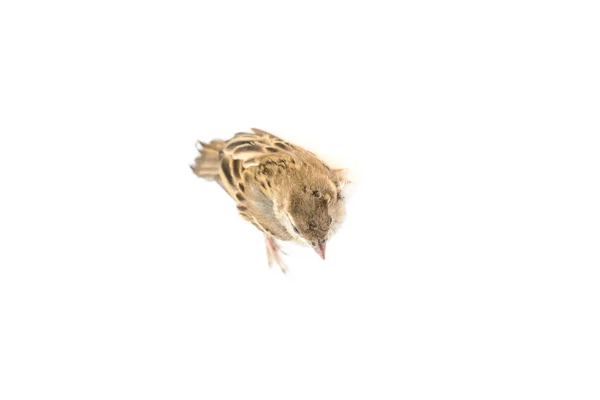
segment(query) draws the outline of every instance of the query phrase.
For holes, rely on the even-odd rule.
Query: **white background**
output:
[[[599,14],[588,1],[418,2],[152,2],[145,1],[59,2],[4,1],[0,7],[0,399],[8,399],[596,399],[600,396],[599,195]],[[309,249],[287,247],[290,276],[267,267],[262,234],[238,217],[233,202],[217,186],[191,175],[195,139],[225,138],[251,127],[259,127],[313,150],[337,167],[349,167],[354,182],[346,224],[328,246],[326,263]]]

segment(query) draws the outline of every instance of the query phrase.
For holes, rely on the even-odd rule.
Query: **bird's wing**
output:
[[[298,150],[299,148],[275,136],[256,128],[252,128],[253,133],[240,132],[228,141],[223,151],[225,155],[237,160],[241,160],[244,168],[246,168],[257,165],[261,162],[258,160],[268,156],[287,155]]]
[[[286,229],[278,221],[273,210],[273,203],[271,199],[271,184],[265,170],[265,166],[275,168],[284,164],[272,164],[284,160],[288,161],[293,158],[291,153],[296,147],[275,136],[257,129],[252,129],[253,133],[240,132],[227,142],[222,153],[221,175],[224,188],[236,202],[238,210],[242,217],[252,223],[263,232],[283,240],[289,240],[290,236]]]

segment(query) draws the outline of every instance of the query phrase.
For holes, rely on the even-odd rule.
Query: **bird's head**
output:
[[[306,243],[312,247],[323,260],[325,256],[326,243],[332,232],[332,227],[338,214],[337,210],[340,206],[335,187],[309,185],[305,185],[288,193],[284,202],[283,207],[287,221],[283,221],[289,233],[295,238]]]

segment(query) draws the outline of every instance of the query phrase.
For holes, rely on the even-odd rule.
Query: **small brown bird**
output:
[[[243,218],[249,221],[265,234],[269,267],[275,261],[285,274],[286,267],[282,260],[276,239],[310,245],[323,260],[327,241],[341,224],[345,214],[344,198],[342,191],[347,182],[344,169],[331,169],[313,153],[261,130],[253,128],[251,133],[240,132],[227,141],[216,139],[208,143],[198,142],[199,155],[191,167],[195,174],[207,180],[215,180],[236,201],[238,211]]]

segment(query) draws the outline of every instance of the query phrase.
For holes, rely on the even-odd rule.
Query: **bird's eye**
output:
[[[295,233],[299,234],[300,233],[298,229],[295,225],[292,225],[292,227]]]

